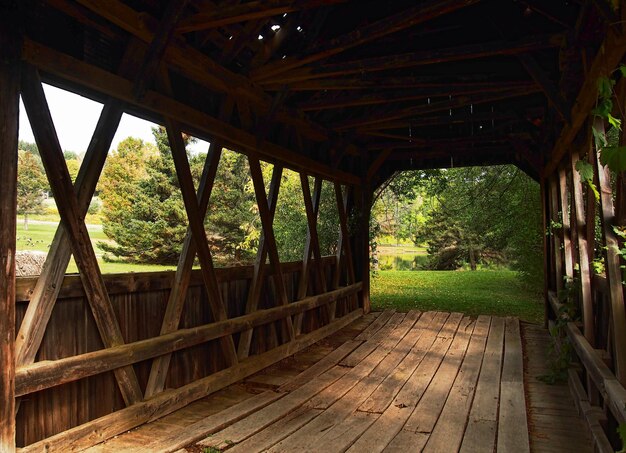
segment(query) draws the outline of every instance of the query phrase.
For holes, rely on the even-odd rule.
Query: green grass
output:
[[[28,230],[25,230],[23,226],[23,219],[18,219],[17,228],[17,242],[16,247],[18,251],[39,251],[48,252],[50,246],[58,225],[54,223],[29,223]],[[98,242],[103,241],[109,241],[108,237],[103,233],[101,225],[89,225],[88,230],[95,252],[99,260],[99,264],[103,273],[117,273],[158,271],[175,269],[176,266],[151,265],[116,262],[105,262],[101,259],[103,252],[98,246]],[[77,273],[78,269],[72,258],[68,266],[67,273]]]
[[[372,279],[372,309],[379,310],[394,308],[400,311],[415,309],[424,311],[435,310],[450,312],[460,312],[473,316],[481,315],[516,316],[523,320],[536,323],[542,322],[544,310],[541,295],[528,290],[513,271],[504,270],[490,271],[379,271],[376,277]]]

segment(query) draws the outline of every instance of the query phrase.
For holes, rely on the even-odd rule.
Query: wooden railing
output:
[[[179,330],[159,336],[164,311],[175,276],[175,272],[142,273],[104,276],[105,284],[120,324],[125,344],[103,349],[79,276],[66,276],[35,363],[16,368],[15,387],[20,400],[17,418],[17,438],[24,451],[60,448],[67,452],[84,448],[171,412],[193,401],[258,371],[311,344],[356,319],[362,312],[357,296],[362,283],[349,284],[337,275],[337,257],[322,257],[322,266],[309,266],[311,274],[321,267],[328,282],[342,282],[335,289],[296,300],[303,267],[303,262],[283,263],[281,271],[290,303],[276,306],[270,284],[274,273],[267,264],[265,288],[256,311],[245,314],[246,298],[254,272],[253,265],[216,269],[216,276],[229,319],[216,322],[211,316],[201,272],[193,270]],[[125,366],[133,366],[143,392],[146,388],[152,359],[173,352],[166,383],[166,390],[126,408],[112,371]],[[237,343],[241,333],[252,329],[250,356],[229,367],[219,344],[219,339],[231,334]],[[36,278],[20,278],[17,283],[16,305],[18,329],[27,307]],[[282,321],[301,315],[301,334],[290,340],[281,331]]]
[[[594,348],[585,337],[581,331],[581,324],[567,318],[565,307],[558,299],[555,293],[550,292],[549,299],[552,312],[562,319],[550,322],[551,331],[555,334],[554,338],[558,353],[562,353],[566,342],[570,344],[573,357],[572,365],[567,372],[568,383],[575,403],[580,414],[586,421],[597,451],[609,453],[615,451],[614,443],[618,442],[616,428],[621,424],[626,423],[626,390],[618,380],[611,368],[612,360],[610,352],[605,349]],[[595,294],[602,295],[602,290],[606,288],[606,278],[596,275],[593,281],[597,283]],[[597,299],[600,305],[602,299]],[[604,348],[610,347],[608,343]]]

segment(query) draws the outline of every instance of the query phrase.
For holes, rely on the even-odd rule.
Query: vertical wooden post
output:
[[[561,245],[561,240],[557,232],[555,232],[551,227],[552,243],[553,243],[555,267],[555,291],[558,292],[563,286],[564,281],[563,278],[563,265]],[[556,176],[552,176],[549,180],[549,184],[550,190],[549,194],[550,204],[550,220],[556,222],[559,218],[559,202]]]
[[[550,244],[546,235],[547,229],[547,224],[549,216],[549,201],[547,198],[546,186],[547,178],[543,175],[540,180],[540,188],[542,207],[542,226],[543,250],[544,288],[544,327],[547,329],[550,316],[549,290],[553,274],[551,267],[552,257]]]
[[[569,283],[573,280],[574,269],[572,247],[571,230],[567,181],[567,174],[566,169],[560,169],[558,172],[558,178],[559,192],[561,203],[561,219],[563,235],[563,251],[565,266],[565,275]]]
[[[19,124],[20,59],[21,35],[17,28],[16,11],[0,7],[0,270],[0,427],[0,452],[5,453],[14,452],[16,447],[15,432],[15,314],[15,260],[16,236],[17,163],[18,134]]]
[[[613,347],[614,345],[616,375],[621,384],[626,386],[626,311],[624,305],[624,298],[620,265],[620,258],[618,254],[618,243],[616,235],[612,228],[615,217],[610,180],[610,173],[608,168],[602,165],[599,159],[599,154],[596,149],[595,160],[599,183],[600,199],[600,208],[604,249],[606,274],[609,287],[612,325]],[[596,117],[593,128],[604,133],[604,124],[602,118]]]
[[[580,175],[576,169],[576,163],[579,159],[579,154],[576,150],[571,157],[573,202],[572,206],[575,216],[575,223],[577,231],[578,251],[578,262],[580,274],[582,294],[582,309],[584,325],[584,335],[592,346],[594,343],[594,332],[593,305],[591,283],[590,258],[589,258],[586,234],[586,226],[583,193]]]
[[[363,313],[368,313],[371,311],[370,294],[370,272],[369,259],[370,255],[369,244],[369,232],[370,218],[372,207],[372,192],[369,184],[363,183],[356,195],[356,200],[359,212],[358,223],[356,234],[354,238],[355,246],[357,267],[356,272],[363,285],[361,292],[361,304],[363,307]],[[342,205],[341,209],[345,212],[345,208]]]

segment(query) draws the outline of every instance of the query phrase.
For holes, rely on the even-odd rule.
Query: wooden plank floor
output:
[[[526,363],[526,377],[523,360],[533,356],[523,349],[518,319],[483,316],[473,319],[458,313],[428,312],[397,313],[386,311],[367,315],[328,338],[258,374],[171,414],[91,449],[98,452],[189,451],[196,452],[226,450],[233,453],[262,451],[281,452],[319,451],[338,452],[402,452],[415,451],[438,452],[475,452],[574,451],[568,446],[577,445],[576,451],[585,451],[590,442],[581,425],[573,425],[583,434],[560,449],[546,441],[546,434],[556,433],[554,439],[561,440],[560,416],[577,417],[573,405],[542,413],[541,407],[533,405],[533,398],[542,398],[548,390],[533,394],[538,389],[531,374],[541,371],[536,362]],[[536,429],[537,420],[547,426],[542,432]],[[540,418],[527,420],[527,399],[531,415]],[[524,327],[524,336],[535,332]],[[559,388],[556,400],[565,397]]]
[[[549,385],[536,378],[550,374],[551,350],[548,346],[550,341],[549,335],[546,330],[535,325],[522,323],[522,331],[525,348],[525,372],[531,448],[533,452],[550,452],[573,451],[582,453],[594,451],[590,437],[584,421],[578,415],[570,393],[569,387],[566,382]]]

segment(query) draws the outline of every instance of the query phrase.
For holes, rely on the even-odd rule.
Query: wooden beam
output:
[[[485,81],[485,76],[478,80],[466,80],[461,77],[447,77],[443,75],[438,77],[370,77],[363,79],[358,77],[348,78],[335,77],[327,79],[317,79],[305,80],[300,82],[284,83],[279,82],[263,84],[263,88],[267,91],[279,91],[287,89],[291,92],[310,91],[347,91],[373,89],[379,90],[384,89],[418,89],[433,90],[448,89],[452,86],[457,88],[464,87],[480,89],[498,86],[504,88],[516,88],[529,83],[525,80],[516,81],[510,80],[501,80]],[[436,81],[445,78],[445,82]]]
[[[520,54],[518,58],[528,73],[541,89],[552,106],[563,120],[566,122],[570,122],[570,107],[557,91],[557,87],[544,70],[540,66],[532,55],[526,54]]]
[[[553,149],[549,160],[544,169],[544,175],[550,175],[555,170],[567,152],[574,139],[589,116],[597,101],[597,88],[598,80],[603,76],[609,76],[622,60],[626,51],[626,35],[623,31],[623,24],[620,22],[610,27],[588,72],[571,111],[571,121],[564,125]]]
[[[181,130],[177,123],[169,118],[165,118],[166,130],[175,166],[179,184],[189,222],[189,227],[191,231],[201,269],[203,279],[207,292],[207,297],[212,314],[215,321],[222,321],[229,318],[223,303],[221,292],[216,279],[213,263],[204,227],[204,219],[201,215],[191,173]],[[220,339],[221,347],[226,363],[230,366],[236,365],[238,361],[235,347],[232,335]]]
[[[556,285],[555,290],[557,293],[564,287],[563,268],[563,259],[562,254],[560,232],[551,228],[551,234],[553,241],[553,246],[554,252]],[[555,176],[549,179],[550,213],[550,223],[558,224],[560,221],[559,215],[560,207],[558,193],[558,183]]]
[[[579,160],[579,152],[573,151],[571,157],[572,185],[572,207],[575,216],[577,237],[579,262],[578,261],[580,275],[582,300],[582,309],[585,337],[591,345],[595,344],[594,327],[593,298],[591,282],[590,258],[586,235],[586,228],[587,222],[591,222],[595,223],[595,219],[585,215],[585,203],[580,175],[576,168],[576,164]],[[589,188],[587,197],[593,197]],[[593,151],[589,148],[589,152]]]
[[[187,43],[183,37],[174,37],[163,56],[163,62],[169,65],[170,69],[176,71],[210,89],[249,101],[251,106],[259,116],[265,115],[270,109],[272,102],[272,98],[254,85],[245,77],[230,71]],[[157,20],[145,12],[139,12],[118,0],[108,0],[104,2],[97,0],[77,0],[80,4],[135,36],[146,43],[151,43],[154,39]],[[316,124],[311,122],[298,112],[282,109],[276,112],[276,119],[286,124],[299,128],[306,137],[315,141],[324,141],[329,139],[328,131]]]
[[[259,0],[234,5],[217,8],[212,12],[201,12],[182,21],[177,28],[178,32],[185,33],[209,29],[253,20],[264,19],[293,12],[341,3],[345,3],[348,0],[319,0],[307,1],[285,0],[257,1]]]
[[[314,194],[312,198],[307,174],[300,173],[300,179],[307,220],[307,236],[305,242],[303,257],[303,264],[299,282],[297,297],[298,300],[306,297],[309,286],[309,276],[311,268],[311,258],[314,257],[316,267],[315,272],[317,283],[317,290],[322,293],[328,290],[323,264],[322,264],[317,225],[323,180],[320,178],[315,178],[314,190]],[[295,332],[297,336],[301,333],[303,317],[304,313],[300,313],[295,320]],[[330,322],[335,318],[336,310],[336,302],[327,307],[327,312]]]
[[[0,154],[0,375],[0,451],[4,453],[14,452],[16,447],[15,390],[15,327],[16,323],[15,304],[15,266],[18,145],[19,118],[20,64],[21,34],[18,29],[17,11],[0,6],[0,88]]]
[[[286,344],[259,355],[250,357],[236,365],[171,391],[162,393],[150,399],[47,438],[21,449],[21,453],[35,453],[43,450],[54,451],[75,452],[83,450],[140,425],[156,420],[214,392],[226,387],[271,365],[311,345],[342,328],[362,316],[362,309],[357,309],[327,325]]]
[[[454,124],[459,124],[485,122],[498,122],[508,120],[518,119],[524,121],[519,115],[512,111],[497,111],[493,112],[481,112],[473,114],[464,112],[453,112],[452,116],[444,114],[439,116],[421,117],[415,120],[400,120],[387,122],[378,124],[374,127],[366,128],[361,131],[366,135],[375,135],[377,131],[382,131],[392,129],[402,129],[407,130],[410,128],[417,130],[431,126],[446,126]]]
[[[450,86],[443,88],[423,90],[404,90],[396,92],[376,92],[369,94],[358,93],[337,97],[325,97],[300,103],[298,107],[303,111],[316,111],[332,109],[343,109],[349,107],[357,107],[369,105],[376,105],[415,100],[434,98],[446,96],[457,96],[479,94],[493,92],[500,92],[504,89],[496,83],[489,87],[459,87]],[[530,84],[523,86],[517,86],[516,89],[524,90],[530,88]]]
[[[249,153],[248,158],[251,178],[253,183],[256,198],[264,236],[264,240],[267,244],[267,250],[270,263],[274,270],[273,278],[276,291],[275,295],[277,305],[287,305],[289,302],[287,294],[275,237],[273,229],[273,220],[270,211],[261,169],[259,158],[255,153]],[[295,338],[292,319],[288,316],[283,324],[283,342],[288,341],[293,341]]]
[[[373,162],[369,166],[367,172],[366,180],[371,181],[374,177],[380,168],[384,163],[390,155],[393,150],[389,148],[384,150],[377,154]]]
[[[179,326],[185,299],[191,278],[191,272],[196,254],[196,247],[191,229],[188,227],[181,252],[172,288],[169,295],[165,313],[161,327],[160,336],[176,331]],[[199,185],[198,190],[198,207],[200,218],[205,218],[222,151],[220,144],[211,143]],[[156,358],[153,362],[145,392],[145,398],[149,398],[164,389],[171,358],[171,353]]]
[[[472,60],[488,57],[518,55],[543,49],[562,46],[563,34],[548,35],[530,36],[517,41],[497,41],[438,49],[377,57],[322,65],[314,68],[303,68],[298,71],[292,71],[282,76],[276,76],[269,80],[260,80],[261,85],[270,84],[293,84],[314,79],[337,77],[355,74],[368,74],[374,72],[438,64],[457,61]]]
[[[339,221],[340,222],[338,248],[337,252],[338,260],[338,266],[333,287],[339,288],[339,279],[342,271],[340,264],[345,264],[347,271],[347,281],[349,285],[355,282],[355,277],[354,266],[349,234],[348,225],[347,209],[348,203],[348,193],[344,194],[340,184],[336,183],[334,185]]]
[[[268,252],[268,245],[265,236],[264,230],[262,230],[259,240],[257,255],[254,266],[254,271],[247,297],[246,303],[245,314],[252,313],[257,309],[264,282],[266,263]],[[268,205],[269,212],[272,222],[274,218],[275,214],[283,171],[282,167],[278,165],[274,165],[269,188]],[[253,331],[253,329],[249,329],[242,332],[238,344],[238,356],[241,360],[249,355]]]
[[[338,180],[347,183],[357,184],[359,180],[356,176],[330,167],[315,160],[295,153],[266,140],[258,150],[256,137],[250,133],[188,106],[172,98],[149,90],[140,101],[135,98],[132,91],[133,85],[129,80],[31,41],[26,40],[23,47],[23,58],[42,70],[80,85],[127,102],[142,109],[165,116],[173,116],[186,126],[186,131],[209,141],[218,140],[225,146],[244,153],[254,150],[271,161],[281,161],[286,167],[298,170],[306,170],[326,177],[331,180]]]
[[[409,117],[415,117],[431,113],[455,109],[470,105],[476,105],[529,95],[540,90],[536,87],[530,87],[522,90],[516,89],[491,93],[483,96],[478,95],[472,96],[462,96],[437,101],[430,104],[426,103],[422,105],[403,108],[391,112],[380,110],[372,113],[366,116],[341,122],[335,125],[333,129],[337,130],[358,129],[399,119]]]
[[[267,324],[304,311],[331,304],[336,300],[357,293],[362,285],[358,283],[283,306],[260,310],[235,318],[179,330],[155,337],[119,346],[99,350],[52,361],[43,361],[18,368],[16,372],[16,393],[18,397],[113,370],[120,367],[134,364],[151,358],[196,346],[249,328]]]
[[[600,201],[600,216],[602,227],[602,233],[605,247],[603,247],[605,260],[606,276],[608,281],[611,311],[612,329],[616,376],[622,385],[626,385],[626,311],[624,305],[624,295],[622,281],[621,263],[619,253],[619,244],[613,226],[615,215],[612,194],[610,170],[600,163],[600,150],[596,150],[596,167],[599,181]],[[602,118],[596,116],[593,126],[599,132],[604,134],[604,124]]]
[[[16,364],[21,365],[30,364],[34,361],[40,346],[54,306],[61,288],[67,266],[71,256],[71,239],[62,224],[58,227],[49,249],[44,266],[31,295],[16,341]],[[74,189],[78,199],[78,207],[83,217],[86,213],[94,193],[112,141],[115,134],[122,115],[122,108],[120,103],[116,101],[109,101],[104,106],[77,176]]]
[[[320,44],[311,49],[304,55],[298,55],[271,63],[252,72],[251,79],[255,81],[272,79],[278,75],[304,65],[330,57],[366,43],[442,16],[479,2],[479,0],[428,0],[417,5],[343,35]]]
[[[574,268],[572,247],[570,217],[570,208],[569,193],[567,185],[567,175],[565,169],[560,169],[558,175],[558,183],[560,199],[561,215],[560,221],[561,221],[563,237],[563,253],[565,264],[565,276],[570,284],[573,282],[574,274]]]
[[[50,113],[37,70],[30,66],[24,65],[22,73],[22,97],[49,182],[57,204],[63,225],[69,236],[73,255],[79,270],[84,289],[105,347],[110,347],[124,344],[124,340],[112,305],[107,293],[94,250],[78,204],[78,200],[71,181]],[[125,402],[128,406],[142,400],[142,393],[135,373],[132,367],[126,367],[115,370],[116,379]]]
[[[175,26],[182,15],[187,5],[188,0],[172,0],[167,3],[158,31],[156,32],[136,77],[136,82],[134,88],[134,94],[138,97],[142,97],[148,87],[152,82],[156,74],[166,49],[172,38]]]

